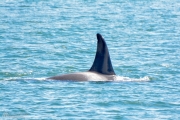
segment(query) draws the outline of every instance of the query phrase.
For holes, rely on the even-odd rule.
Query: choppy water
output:
[[[170,119],[168,120],[180,119],[180,44],[180,2],[177,0],[127,0],[129,1],[120,0],[82,1],[72,0],[71,2],[59,0],[47,0],[43,1],[35,0],[4,0],[0,2],[0,109],[0,119],[120,119],[124,120],[129,119]],[[115,71],[119,79],[123,82],[68,82],[50,81],[44,80],[44,78],[60,74],[88,70],[92,64],[96,50],[96,32],[101,33],[105,39],[107,43]]]

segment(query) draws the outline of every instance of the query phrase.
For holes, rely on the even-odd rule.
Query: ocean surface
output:
[[[64,120],[69,119],[97,119],[138,120],[180,120],[180,4],[179,0],[98,0],[73,0],[69,1],[61,0],[1,0],[0,3],[0,119],[60,119]],[[112,82],[64,82],[52,80],[45,80],[45,78],[61,74],[83,71],[89,70],[93,62],[95,55],[97,43],[96,34],[101,33],[107,43],[114,69],[118,77],[118,81]]]

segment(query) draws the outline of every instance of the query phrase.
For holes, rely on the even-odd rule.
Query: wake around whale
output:
[[[59,80],[64,80],[81,81],[111,81],[116,80],[116,76],[113,68],[112,65],[109,53],[108,48],[104,39],[101,35],[101,34],[98,33],[97,36],[97,49],[95,58],[92,66],[89,70],[85,72],[81,72],[66,74],[61,75],[48,78],[46,79]]]

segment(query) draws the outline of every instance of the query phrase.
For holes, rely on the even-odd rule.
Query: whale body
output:
[[[81,72],[66,74],[61,75],[57,76],[55,76],[47,78],[47,79],[58,80],[64,80],[81,81],[111,81],[116,80],[116,75],[112,66],[112,65],[109,53],[108,48],[104,39],[101,35],[102,34],[97,33],[97,49],[95,58],[93,64],[89,70],[85,72]]]

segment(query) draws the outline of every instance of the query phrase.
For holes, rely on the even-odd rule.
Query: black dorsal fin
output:
[[[105,41],[101,35],[101,34],[98,33],[97,36],[97,41],[98,39],[97,45],[97,49],[95,58],[92,66],[89,71],[92,71],[97,72],[102,74],[111,75],[115,75],[115,73],[113,69],[109,53],[107,46]]]

